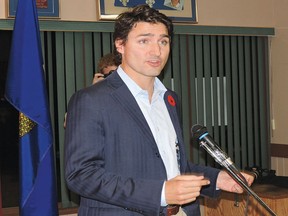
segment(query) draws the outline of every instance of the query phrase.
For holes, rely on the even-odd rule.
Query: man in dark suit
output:
[[[68,188],[81,196],[79,211],[79,216],[137,216],[144,215],[148,216],[169,215],[200,215],[198,199],[199,195],[216,196],[222,190],[242,193],[242,189],[225,171],[189,163],[185,155],[185,149],[180,122],[178,116],[179,102],[177,96],[173,91],[166,89],[157,77],[161,72],[168,59],[173,28],[171,20],[164,15],[146,5],[142,5],[119,15],[115,23],[114,40],[116,53],[122,62],[116,71],[102,81],[92,86],[75,93],[69,102],[67,123],[65,139],[65,176]],[[254,180],[252,176],[243,173],[249,184]]]

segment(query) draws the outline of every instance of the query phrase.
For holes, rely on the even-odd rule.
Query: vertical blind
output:
[[[182,98],[182,106],[183,130],[186,143],[190,143],[190,150],[192,162],[209,165],[216,166],[212,158],[200,149],[197,143],[192,143],[190,133],[191,127],[195,124],[200,124],[206,126],[210,134],[221,147],[232,159],[239,168],[244,168],[247,166],[254,166],[269,167],[269,86],[268,53],[268,37],[244,36],[206,36],[183,35],[175,37],[171,61],[173,68],[172,72],[175,90]]]
[[[239,168],[257,165],[265,168],[269,168],[269,95],[268,46],[269,38],[265,36],[232,36],[210,35],[196,35],[176,34],[173,39],[173,43],[169,60],[160,78],[168,88],[175,90],[178,94],[182,102],[182,110],[181,117],[185,142],[186,142],[188,155],[194,163],[209,165],[217,167],[213,159],[202,150],[197,143],[191,141],[191,127],[195,124],[200,124],[206,126],[210,134],[220,146],[231,158]],[[45,59],[45,68],[49,91],[49,95],[56,148],[57,164],[60,198],[64,208],[78,203],[77,197],[66,188],[64,178],[64,166],[63,162],[64,134],[63,121],[69,99],[74,92],[91,84],[93,75],[96,69],[98,60],[105,54],[113,50],[112,33],[88,32],[41,32],[43,52]]]

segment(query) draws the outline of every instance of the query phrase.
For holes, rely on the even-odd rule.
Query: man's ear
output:
[[[115,41],[115,46],[117,51],[122,54],[124,53],[124,49],[123,40],[118,39],[116,40]]]

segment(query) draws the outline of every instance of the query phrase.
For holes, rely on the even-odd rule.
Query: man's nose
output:
[[[157,43],[153,43],[152,45],[151,43],[150,52],[151,55],[160,56],[161,54],[161,48],[159,44]]]

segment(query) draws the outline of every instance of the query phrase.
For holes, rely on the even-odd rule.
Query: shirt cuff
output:
[[[165,186],[166,182],[165,180],[162,187],[161,200],[161,206],[163,207],[169,205],[166,203],[165,190]]]

